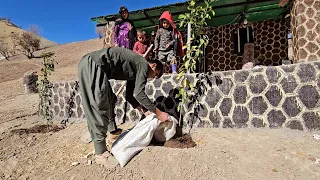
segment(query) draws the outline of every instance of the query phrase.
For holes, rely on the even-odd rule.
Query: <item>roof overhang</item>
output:
[[[279,0],[216,0],[211,4],[215,12],[215,16],[211,19],[207,21],[208,26],[213,27],[229,24],[234,24],[242,22],[246,18],[248,22],[253,22],[281,18],[289,12],[288,0],[285,5],[279,4]],[[129,12],[129,17],[133,22],[137,29],[143,29],[147,31],[151,31],[155,29],[159,18],[163,11],[170,11],[176,23],[179,21],[178,16],[183,13],[187,13],[188,2],[182,2],[178,3],[144,9]],[[111,21],[115,21],[119,16],[119,14],[111,14],[111,15],[96,17],[91,18],[92,21],[96,22],[98,26],[100,25],[104,25]],[[198,2],[199,5],[204,4],[202,0]]]

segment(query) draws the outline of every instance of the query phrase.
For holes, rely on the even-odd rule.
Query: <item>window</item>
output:
[[[244,52],[244,45],[247,43],[252,43],[254,42],[253,37],[253,30],[251,26],[249,26],[245,28],[241,28],[235,29],[233,30],[234,44],[234,54],[242,55]]]

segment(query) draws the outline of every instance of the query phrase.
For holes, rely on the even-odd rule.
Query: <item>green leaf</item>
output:
[[[190,2],[190,6],[194,6],[195,5],[195,1],[191,0]]]
[[[186,15],[184,14],[180,14],[178,18],[178,19],[182,19],[182,20],[186,19]]]

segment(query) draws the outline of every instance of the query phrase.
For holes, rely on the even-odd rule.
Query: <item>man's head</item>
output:
[[[138,30],[137,33],[137,37],[138,41],[143,42],[145,41],[145,31],[141,30]]]
[[[161,22],[161,24],[164,29],[168,29],[170,26],[171,28],[171,26],[170,22],[166,19],[161,19],[160,24]]]
[[[163,62],[158,61],[160,60],[153,59],[148,61],[150,69],[149,68],[148,78],[160,78],[162,76],[164,67],[162,63]]]

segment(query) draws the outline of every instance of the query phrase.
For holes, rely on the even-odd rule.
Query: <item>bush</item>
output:
[[[8,57],[9,59],[10,49],[7,43],[6,43],[2,40],[0,40],[0,54],[6,58],[8,60],[9,60]]]
[[[20,34],[20,35],[15,37],[18,45],[21,47],[23,53],[30,59],[34,57],[34,52],[40,49],[40,43],[41,41],[39,35],[39,28],[36,26],[31,26],[27,31]]]

